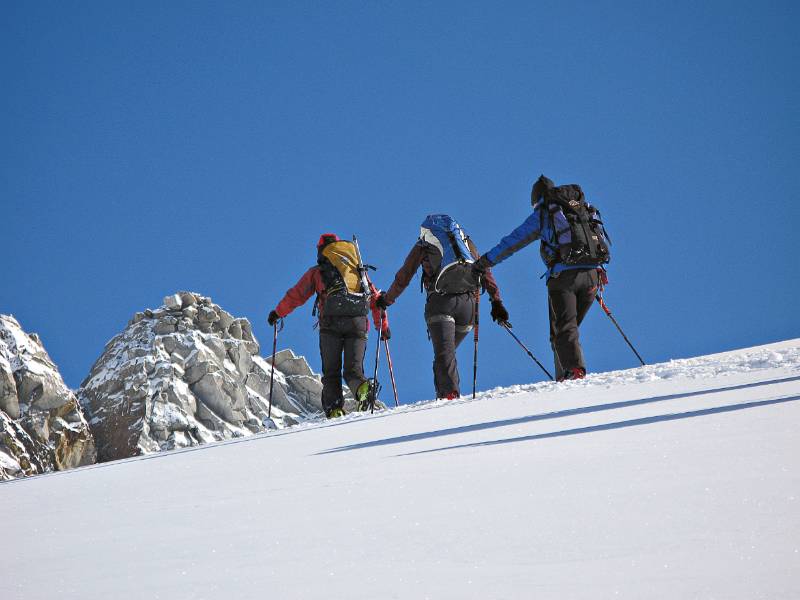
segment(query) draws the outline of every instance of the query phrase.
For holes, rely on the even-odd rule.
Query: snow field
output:
[[[566,384],[541,383],[487,391],[474,400],[420,403],[385,412],[314,423],[250,438],[2,484],[4,558],[0,564],[0,599],[79,598],[327,598],[477,598],[800,598],[800,447],[800,339],[767,346],[593,376]]]

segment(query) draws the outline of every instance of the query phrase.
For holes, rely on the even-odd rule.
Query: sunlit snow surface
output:
[[[800,598],[800,347],[799,339],[761,347],[598,375],[568,384],[543,383],[490,390],[473,401],[423,402],[372,415],[354,415],[243,439],[0,484],[2,558],[0,562],[0,599],[196,599],[571,598],[766,598]],[[519,374],[519,380],[539,378],[534,370]]]

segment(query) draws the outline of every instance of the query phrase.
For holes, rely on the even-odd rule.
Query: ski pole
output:
[[[480,289],[476,293],[476,298],[474,312],[474,318],[473,322],[474,328],[474,345],[473,368],[473,381],[472,398],[475,399],[476,395],[477,372],[478,360],[479,325]]]
[[[371,387],[371,391],[369,400],[370,406],[370,413],[374,413],[374,409],[376,398],[378,391],[378,372],[380,348],[380,333],[383,328],[383,324],[385,315],[385,311],[381,310],[380,326],[379,328],[375,356],[375,363],[373,380],[373,384]]]
[[[396,407],[400,406],[399,405],[398,394],[394,375],[393,370],[393,365],[390,353],[389,348],[388,340],[384,340],[384,347],[387,359],[387,363],[389,368],[390,377],[394,395],[395,403]]]
[[[518,337],[512,332],[510,324],[507,321],[501,324],[504,328],[524,350],[530,357],[544,372],[551,381],[553,378],[549,371],[540,363],[532,353]]]
[[[273,337],[273,342],[272,365],[270,380],[269,400],[268,413],[268,418],[271,418],[271,410],[272,404],[273,390],[275,366],[275,358],[277,346],[278,326],[277,320],[273,325],[274,332]],[[279,319],[281,326],[281,331],[283,327],[283,319]]]
[[[634,347],[612,314],[610,308],[606,304],[602,297],[599,294],[595,296],[598,303],[599,303],[605,313],[616,327],[624,339],[644,367],[646,364],[640,355]]]

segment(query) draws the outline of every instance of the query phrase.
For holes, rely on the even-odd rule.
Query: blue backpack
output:
[[[420,242],[428,249],[434,271],[428,291],[444,294],[457,294],[476,291],[479,287],[479,282],[472,272],[472,265],[474,261],[467,244],[467,238],[459,224],[448,215],[442,214],[434,214],[426,217],[421,226]]]

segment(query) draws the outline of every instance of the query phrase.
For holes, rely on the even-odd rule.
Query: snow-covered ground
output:
[[[800,599],[800,339],[760,347],[593,376],[582,381],[559,385],[547,383],[492,390],[472,400],[421,403],[382,413],[309,424],[250,438],[0,484],[0,542],[0,599],[263,599],[268,598],[381,599],[758,598]]]

